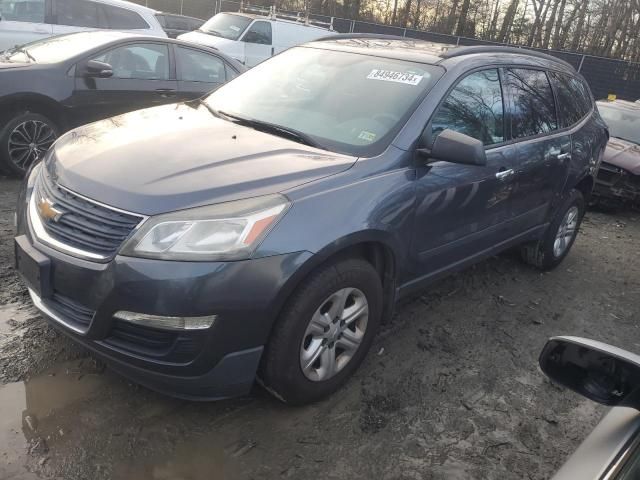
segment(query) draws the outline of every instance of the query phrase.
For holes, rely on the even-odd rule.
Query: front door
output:
[[[513,192],[513,175],[515,147],[505,144],[504,105],[500,79],[497,68],[473,72],[461,80],[441,105],[429,124],[434,137],[445,129],[451,129],[481,140],[486,146],[487,166],[476,166],[437,162],[418,170],[421,177],[418,181],[413,247],[415,258],[416,276],[424,278],[436,274],[443,269],[472,258],[508,239],[506,228],[510,210],[509,200]]]
[[[157,43],[133,43],[114,48],[90,58],[111,65],[114,75],[106,79],[86,76],[86,61],[79,63],[76,68],[75,91],[68,105],[76,123],[81,124],[135,110],[177,101],[177,82],[171,72],[172,65],[167,44]]]
[[[572,148],[570,135],[558,132],[559,128],[553,92],[545,71],[521,68],[514,68],[506,70],[506,75],[511,107],[510,111],[512,138],[517,140],[516,187],[512,200],[512,213],[514,220],[514,229],[522,231],[540,226],[547,221],[551,205],[562,190],[567,178]]]
[[[246,31],[242,39],[245,45],[245,63],[247,67],[252,67],[265,60],[273,55],[272,36],[272,27],[270,22],[266,21],[255,21]]]

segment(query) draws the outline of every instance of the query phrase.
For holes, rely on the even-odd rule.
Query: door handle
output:
[[[565,152],[565,153],[558,154],[556,158],[561,161],[568,160],[566,159],[571,159],[571,155],[569,152]]]
[[[176,90],[172,89],[158,89],[154,90],[163,98],[167,98],[176,96]]]
[[[509,177],[514,174],[514,170],[513,169],[510,169],[506,170],[500,171],[495,174],[495,177],[499,180],[503,180]]]

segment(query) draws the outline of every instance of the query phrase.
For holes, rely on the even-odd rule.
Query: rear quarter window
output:
[[[557,95],[559,120],[562,128],[569,127],[579,122],[591,109],[592,105],[591,96],[587,87],[578,79],[569,75],[554,72],[550,72],[549,75],[552,81]]]

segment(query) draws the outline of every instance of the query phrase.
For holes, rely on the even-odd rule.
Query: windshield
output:
[[[640,110],[636,111],[618,108],[599,103],[598,109],[602,117],[609,128],[611,136],[626,140],[640,145]]]
[[[209,108],[224,114],[267,123],[304,134],[321,148],[357,156],[372,156],[382,152],[388,145],[443,70],[435,66],[359,54],[304,47],[296,47],[260,64],[219,89],[205,100]]]
[[[231,40],[237,40],[251,22],[251,18],[243,16],[224,13],[219,13],[210,19],[201,26],[199,30],[203,32],[215,35]]]
[[[7,62],[34,63],[58,63],[74,57],[84,52],[100,46],[118,38],[122,38],[121,34],[106,32],[85,32],[67,35],[63,35],[34,42],[18,47],[0,53],[0,60]]]

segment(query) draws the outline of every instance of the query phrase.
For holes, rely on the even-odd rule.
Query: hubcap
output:
[[[579,211],[577,206],[572,206],[566,213],[559,227],[554,244],[553,251],[556,258],[561,256],[567,249],[576,233]]]
[[[13,164],[21,170],[25,170],[45,152],[46,152],[56,139],[56,135],[54,131],[47,123],[36,120],[28,120],[16,126],[9,136],[8,148],[9,156]]]
[[[309,379],[313,381],[321,381],[328,380],[342,370],[354,356],[364,337],[369,317],[368,302],[363,292],[355,288],[343,288],[325,299],[312,317],[305,332],[300,351],[300,362],[303,373]]]

